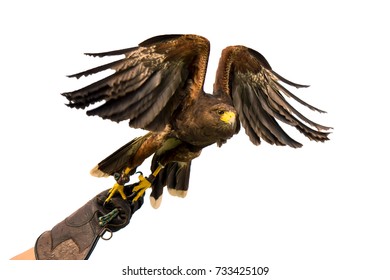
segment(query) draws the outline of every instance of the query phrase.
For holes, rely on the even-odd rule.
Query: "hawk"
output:
[[[101,102],[86,112],[90,116],[97,116],[117,122],[128,120],[130,127],[143,129],[149,131],[144,136],[135,138],[99,163],[91,172],[92,175],[100,177],[113,175],[117,181],[111,191],[108,200],[117,192],[123,196],[123,186],[144,160],[152,156],[151,176],[144,178],[141,172],[136,200],[148,187],[152,189],[150,199],[153,207],[157,208],[161,202],[164,187],[167,186],[170,194],[182,197],[186,195],[189,183],[191,162],[201,154],[202,149],[216,143],[219,147],[238,132],[242,125],[252,144],[259,145],[262,139],[270,144],[298,148],[303,146],[287,134],[280,125],[281,122],[294,127],[311,140],[322,142],[327,141],[330,128],[311,121],[286,101],[286,96],[315,111],[324,112],[300,99],[282,84],[300,89],[308,86],[291,82],[274,71],[263,55],[252,49],[241,45],[226,47],[222,52],[217,70],[212,95],[203,91],[211,43],[205,38],[197,35],[162,35],[145,40],[136,47],[106,52],[85,54],[96,57],[121,56],[118,60],[69,76],[78,78],[110,69],[115,70],[111,75],[75,91],[62,93],[69,100],[68,107],[84,109],[97,102]]]

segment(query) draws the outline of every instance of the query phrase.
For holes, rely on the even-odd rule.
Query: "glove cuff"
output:
[[[71,239],[66,240],[60,243],[56,246],[53,246],[53,239],[51,231],[45,231],[37,240],[35,247],[35,258],[38,260],[87,260],[91,254],[97,243],[100,237],[96,237],[88,247],[83,250]]]
[[[105,227],[101,227],[98,223],[98,217],[104,215],[100,210],[96,201],[96,197],[87,203],[64,220],[52,228],[52,230],[45,232],[38,237],[35,246],[35,255],[37,260],[79,260],[88,259],[99,239],[108,229]]]

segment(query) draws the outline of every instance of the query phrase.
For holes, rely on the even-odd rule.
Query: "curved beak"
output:
[[[220,118],[222,121],[233,126],[235,124],[236,114],[234,112],[230,111],[227,111],[223,113]]]

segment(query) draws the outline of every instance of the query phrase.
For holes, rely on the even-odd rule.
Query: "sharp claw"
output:
[[[119,193],[121,195],[122,199],[126,200],[127,198],[126,194],[124,192],[124,186],[117,183],[108,191],[108,193],[109,195],[105,201],[104,204],[108,203],[116,193]]]
[[[104,202],[104,205],[110,202],[113,196],[113,192],[111,192],[111,190],[107,193],[109,193],[109,195]]]
[[[137,174],[139,174],[138,179],[139,177],[139,181],[138,185],[134,186],[133,189],[133,195],[135,195],[133,199],[132,198],[132,202],[136,202],[140,197],[144,195],[145,191],[150,187],[151,187],[151,183],[148,179],[144,177],[142,172],[138,170]],[[121,182],[113,184],[115,185],[108,191],[108,196],[104,203],[105,204],[109,202],[116,193],[119,193],[124,200],[128,199],[127,198],[126,194],[124,192],[124,184],[121,184]],[[151,176],[153,175],[153,177],[157,175],[159,171],[164,167],[162,166],[156,169],[156,170]],[[117,175],[117,181],[121,179],[123,177],[118,174]],[[123,180],[124,182],[128,182],[128,180]],[[128,171],[126,174],[126,172],[123,174],[127,175]]]
[[[144,195],[145,191],[150,187],[151,187],[151,182],[148,181],[142,174],[142,172],[138,172],[140,173],[139,177],[139,181],[138,185],[134,186],[133,191],[133,193],[136,193],[135,197],[132,200],[132,202],[136,202],[140,197]]]
[[[133,197],[132,203],[136,202],[145,192],[146,189],[139,191],[134,198]]]
[[[126,193],[125,195],[124,191],[124,186],[122,185],[120,185],[121,187],[118,191],[124,201],[125,200],[127,199]]]

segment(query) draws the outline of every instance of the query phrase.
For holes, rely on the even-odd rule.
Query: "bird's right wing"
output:
[[[124,55],[124,58],[69,76],[77,78],[94,74],[109,69],[116,70],[113,74],[76,91],[63,93],[69,101],[68,106],[83,109],[99,101],[106,101],[97,107],[87,111],[87,115],[97,115],[103,118],[118,122],[129,119],[131,127],[147,129],[153,131],[161,131],[170,120],[176,109],[182,104],[196,98],[202,92],[210,48],[208,39],[195,35],[164,35],[151,38],[141,43],[137,47],[114,51],[99,53],[91,53],[86,55],[103,57],[108,56]]]

